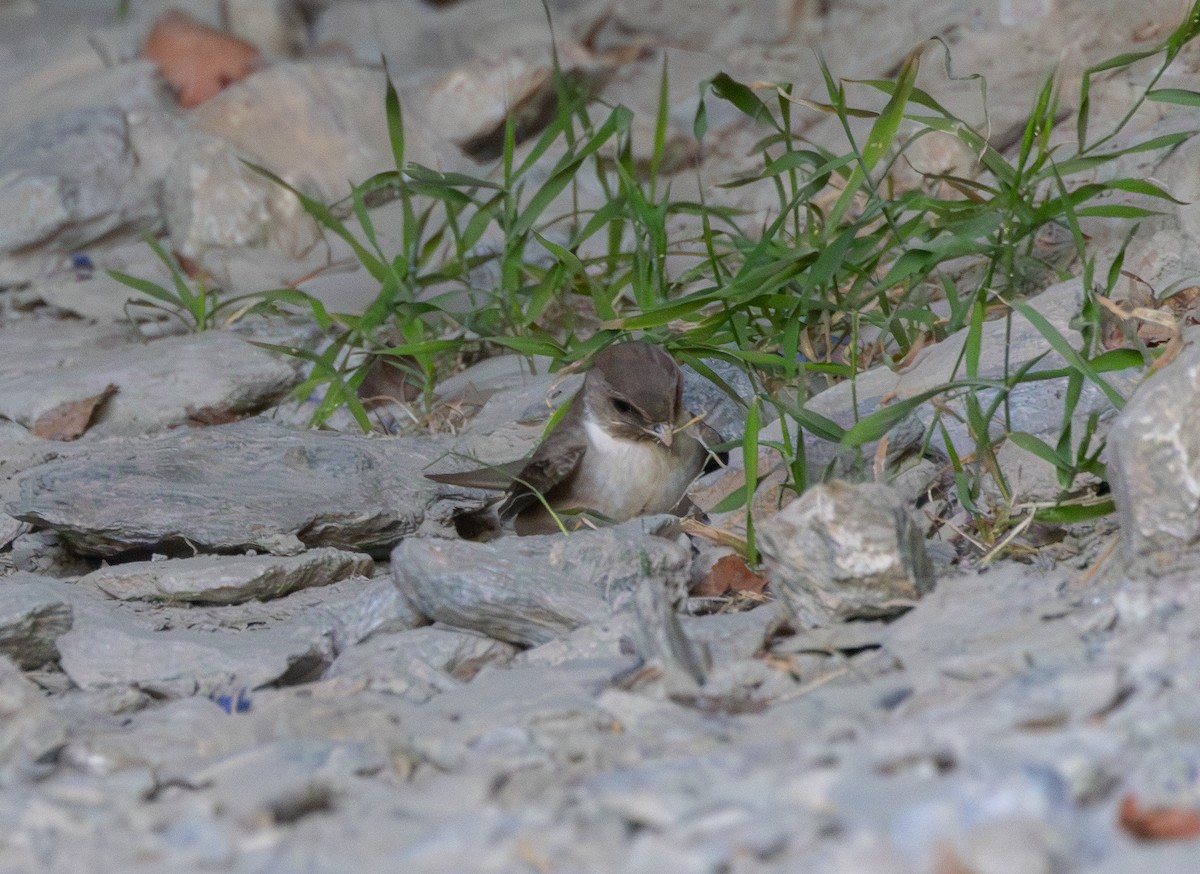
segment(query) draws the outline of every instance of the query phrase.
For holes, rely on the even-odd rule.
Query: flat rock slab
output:
[[[217,604],[235,604],[254,599],[265,600],[278,597],[299,589],[324,585],[353,576],[370,576],[375,564],[369,556],[328,548],[320,548],[292,556],[255,555],[251,556],[203,556],[178,560],[134,562],[103,568],[84,577],[80,582],[93,584],[111,596],[123,600],[178,601]]]
[[[8,656],[21,668],[33,669],[58,659],[59,652],[55,644],[56,639],[72,627],[72,608],[34,575],[16,574],[11,576],[0,578],[0,654]]]
[[[239,552],[254,548],[279,553],[298,552],[304,547],[330,546],[377,555],[426,523],[437,528],[433,504],[454,496],[424,478],[420,472],[442,454],[434,444],[421,440],[368,439],[363,436],[295,430],[264,420],[248,420],[227,425],[177,431],[140,440],[107,442],[26,471],[19,480],[19,498],[6,507],[9,515],[56,531],[78,552],[106,556],[136,549],[164,552]],[[443,506],[446,518],[454,507]]]
[[[319,675],[333,659],[332,625],[319,616],[318,621],[285,623],[256,633],[216,633],[187,630],[149,631],[114,613],[108,617],[88,616],[57,641],[63,669],[79,688],[94,689],[109,686],[134,686],[167,697],[225,694],[275,683],[303,682]]]
[[[423,615],[452,626],[471,629],[518,645],[537,646],[590,622],[607,617],[617,596],[634,590],[644,579],[680,593],[687,584],[690,564],[690,552],[677,542],[653,534],[663,517],[646,517],[611,528],[554,535],[504,538],[489,544],[455,540],[407,539],[392,553],[392,573],[398,587]]]
[[[391,634],[379,634],[340,653],[327,672],[326,677],[347,678],[363,682],[368,689],[393,695],[415,703],[422,703],[440,693],[451,690],[468,681],[487,664],[505,666],[517,651],[511,645],[477,633],[438,626],[428,626]]]
[[[277,402],[299,379],[298,369],[290,362],[229,333],[214,331],[199,334],[167,337],[147,343],[131,343],[107,349],[81,348],[66,350],[53,347],[28,351],[19,361],[8,360],[0,371],[0,415],[42,434],[57,412],[88,399],[107,398],[96,404],[87,432],[91,436],[138,435],[193,421],[217,421],[258,412]]]

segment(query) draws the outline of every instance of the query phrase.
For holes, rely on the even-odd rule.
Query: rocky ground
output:
[[[757,521],[771,585],[720,598],[696,588],[730,552],[710,530],[660,516],[566,536],[462,540],[454,520],[483,495],[430,482],[422,473],[461,458],[519,458],[580,378],[557,379],[512,356],[488,359],[438,385],[441,417],[366,437],[345,417],[323,432],[304,429],[312,407],[285,400],[303,364],[254,343],[318,347],[321,335],[308,321],[250,317],[198,334],[158,311],[125,305],[132,293],[98,267],[166,280],[139,233],[151,229],[233,293],[296,283],[342,312],[365,306],[378,289],[364,269],[319,270],[346,257],[284,193],[238,161],[246,156],[323,199],[390,165],[379,57],[385,55],[404,104],[410,158],[441,169],[486,173],[486,143],[513,104],[537,102],[550,58],[541,3],[500,0],[282,3],[133,0],[123,20],[110,0],[0,0],[0,569],[0,871],[841,872],[964,874],[1195,872],[1200,862],[1200,577],[1197,573],[1200,350],[1188,341],[1158,374],[1108,374],[1129,405],[1116,417],[1099,391],[1086,390],[1077,414],[1100,413],[1117,516],[1040,536],[1032,526],[995,557],[927,495],[946,468],[928,457],[891,483],[816,488],[777,514],[765,500]],[[1159,42],[1188,10],[1179,2],[1052,0],[850,2],[552,2],[560,58],[603,98],[653,120],[664,53],[672,70],[668,141],[680,191],[703,188],[709,201],[766,216],[775,195],[762,187],[716,188],[753,168],[756,132],[742,115],[713,104],[703,154],[690,133],[701,81],[724,69],[742,80],[796,81],[799,94],[822,96],[814,45],[845,79],[887,77],[918,41],[940,34],[953,51],[954,73],[987,75],[991,130],[1017,130],[1053,64],[1072,82],[1088,64]],[[1126,157],[1121,173],[1158,180],[1183,202],[1142,223],[1126,254],[1126,267],[1156,290],[1189,288],[1199,273],[1196,143]],[[172,92],[140,50],[153,23],[170,5],[241,34],[262,56],[251,75],[185,109],[195,83]],[[899,372],[880,367],[812,399],[810,409],[837,422],[948,380],[965,339],[951,335]],[[1044,331],[1020,318],[987,324],[980,376],[998,375],[1049,352]],[[1054,440],[1061,427],[1063,379],[1013,393],[1013,428]],[[1079,278],[1031,290],[1030,306],[1078,346]],[[686,400],[729,438],[741,434],[740,408],[691,371]],[[1156,102],[1137,114],[1128,138],[1196,128],[1194,109]],[[1058,486],[1033,457],[1001,454],[1023,502],[1045,500]],[[1090,115],[1099,123],[1119,116],[1140,72],[1097,78]],[[967,116],[978,87],[932,70],[929,89]],[[1200,90],[1197,52],[1187,47],[1158,86]],[[695,486],[696,502],[709,508],[741,475],[737,461]],[[1124,232],[1099,219],[1086,232],[1109,260]],[[832,148],[839,128],[823,121],[804,133]],[[712,514],[713,529],[737,525],[740,514]],[[833,454],[813,440],[814,467]],[[1064,114],[1079,93],[1063,88]]]

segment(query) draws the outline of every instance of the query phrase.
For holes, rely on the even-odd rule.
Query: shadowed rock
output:
[[[0,654],[7,656],[24,669],[36,668],[58,659],[59,653],[55,643],[58,637],[69,630],[72,624],[72,608],[35,576],[28,574],[18,574],[0,579]]]

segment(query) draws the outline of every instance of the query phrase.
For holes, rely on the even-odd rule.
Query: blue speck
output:
[[[231,693],[225,693],[217,695],[211,699],[227,713],[243,713],[249,711],[252,705],[252,701],[248,692],[245,688],[237,690],[236,696]]]

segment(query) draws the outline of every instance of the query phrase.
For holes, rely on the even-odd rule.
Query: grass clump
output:
[[[126,303],[126,315],[132,320],[129,307],[153,309],[179,321],[187,331],[196,333],[227,326],[250,313],[276,313],[276,303],[308,304],[310,297],[292,289],[281,289],[265,292],[254,292],[233,296],[221,296],[216,288],[209,287],[203,278],[191,280],[176,257],[170,253],[153,236],[146,234],[144,238],[154,254],[170,272],[171,283],[169,287],[144,278],[133,276],[118,270],[105,271],[111,278],[143,294],[145,298],[131,298]]]
[[[784,488],[802,491],[809,477],[801,431],[851,448],[867,446],[933,401],[922,449],[947,459],[956,501],[997,538],[1019,521],[996,449],[1006,440],[1056,467],[1063,499],[1038,514],[1067,522],[1112,509],[1104,503],[1076,507],[1069,499],[1080,477],[1104,480],[1098,414],[1079,425],[1079,400],[1089,383],[1118,411],[1125,400],[1105,375],[1148,363],[1144,347],[1103,348],[1099,298],[1109,296],[1121,276],[1124,246],[1102,271],[1080,221],[1101,218],[1127,222],[1126,244],[1153,204],[1175,203],[1168,192],[1150,180],[1101,174],[1130,153],[1168,150],[1194,135],[1189,131],[1115,145],[1144,100],[1200,105],[1200,94],[1155,87],[1180,50],[1200,32],[1199,2],[1180,25],[1153,49],[1115,56],[1087,70],[1080,83],[1075,143],[1055,143],[1063,83],[1049,76],[1035,96],[1017,142],[1003,149],[916,84],[921,65],[936,41],[910,52],[893,79],[843,83],[822,61],[825,101],[798,98],[790,85],[750,86],[722,73],[706,83],[693,131],[704,141],[709,100],[727,101],[762,127],[760,171],[726,186],[770,185],[777,200],[770,222],[754,229],[733,209],[672,198],[667,144],[668,68],[664,62],[649,161],[634,161],[631,110],[594,104],[579,81],[555,71],[556,111],[543,129],[525,140],[513,119],[505,126],[496,167],[479,175],[440,172],[408,161],[400,101],[389,80],[385,103],[395,168],[355,186],[346,200],[327,206],[262,168],[255,169],[292,191],[315,221],[346,242],[380,289],[362,314],[330,313],[313,298],[305,304],[331,340],[321,352],[290,350],[314,365],[300,393],[325,392],[313,419],[319,423],[344,405],[366,429],[372,424],[356,390],[379,355],[405,362],[426,395],[447,361],[499,347],[550,358],[557,365],[583,358],[624,332],[665,343],[677,356],[716,378],[701,359],[716,356],[744,368],[755,386],[742,444],[749,482],[725,507],[748,503],[758,481],[774,472],[755,468],[766,410],[781,413],[782,438],[769,441],[783,459]],[[838,424],[803,407],[811,393],[835,382],[856,382],[870,366],[902,367],[923,347],[956,333],[966,336],[951,377],[943,384],[865,412],[849,424]],[[1149,84],[1112,128],[1090,139],[1090,78],[1148,60],[1158,62]],[[1014,313],[1028,319],[1063,363],[1049,370],[1032,360],[985,373],[984,324],[1002,318],[1010,330]],[[1048,379],[1067,380],[1058,437],[1052,442],[1012,428],[1009,405],[1015,388]],[[1074,272],[1082,277],[1084,296],[1075,344],[1022,298]],[[929,136],[947,139],[971,157],[970,168],[920,172],[918,184],[901,184],[916,145]],[[210,325],[216,309],[204,293],[186,295],[177,275],[173,293],[118,274],[121,280],[186,313],[194,326]],[[846,146],[833,152],[795,133],[799,112],[836,118]],[[397,250],[383,250],[370,207],[396,202],[401,216]],[[968,453],[949,436],[946,417],[961,419],[973,443]],[[681,238],[670,230],[678,217],[698,229]],[[1002,499],[999,510],[984,503],[985,485]],[[853,88],[875,97],[857,106],[847,94]],[[685,267],[671,272],[677,254],[689,255]]]

